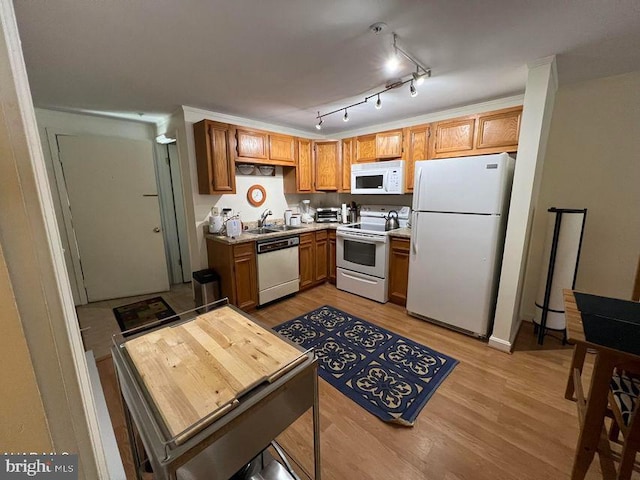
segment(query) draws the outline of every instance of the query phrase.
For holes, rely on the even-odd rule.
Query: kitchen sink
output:
[[[271,225],[273,226],[265,227],[265,228],[273,231],[277,231],[280,232],[285,231],[296,230],[302,228],[306,228],[302,226],[280,225]]]
[[[270,227],[260,227],[262,228],[258,228],[246,230],[243,233],[255,234],[256,235],[274,233],[283,231],[283,230]]]

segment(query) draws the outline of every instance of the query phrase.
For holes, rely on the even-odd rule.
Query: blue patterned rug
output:
[[[419,413],[440,384],[454,368],[458,361],[415,342],[330,306],[325,306],[272,328],[304,348],[314,347],[318,358],[320,376],[344,394],[370,412],[385,421],[411,427]]]

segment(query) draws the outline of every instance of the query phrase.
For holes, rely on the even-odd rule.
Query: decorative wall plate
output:
[[[266,190],[260,185],[256,184],[249,187],[247,194],[247,198],[250,203],[254,206],[259,207],[265,202],[266,198]]]

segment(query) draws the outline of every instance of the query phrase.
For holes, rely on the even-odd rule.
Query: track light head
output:
[[[321,130],[322,128],[323,121],[321,118],[318,123],[317,125],[316,123],[316,128],[317,130]]]
[[[344,111],[345,112],[343,117],[343,121],[346,122],[350,121],[349,120],[349,118],[348,113],[346,108]]]
[[[375,104],[375,108],[379,110],[380,108],[381,110],[382,105],[379,93],[377,96],[377,100]]]
[[[411,80],[410,87],[410,95],[412,98],[417,96],[418,94],[418,93],[414,85],[414,80]]]
[[[412,74],[412,75],[414,82],[415,80],[415,85],[417,85],[418,86],[423,84],[425,79],[426,73],[420,73],[417,71]]]

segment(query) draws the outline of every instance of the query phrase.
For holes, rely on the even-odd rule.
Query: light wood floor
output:
[[[252,314],[267,325],[273,326],[326,304],[333,306],[406,336],[459,360],[459,364],[437,390],[420,414],[413,429],[384,424],[322,380],[320,386],[321,436],[323,480],[421,479],[436,480],[491,479],[536,480],[569,478],[578,431],[575,404],[563,398],[564,390],[572,350],[551,339],[546,340],[544,348],[537,347],[530,323],[523,325],[513,355],[508,355],[487,347],[486,343],[407,316],[403,308],[392,304],[383,305],[340,291],[327,284],[258,310]],[[126,434],[111,361],[107,358],[97,363],[127,472],[132,472]],[[285,447],[295,455],[307,469],[311,471],[311,422],[308,414],[287,430],[280,439]],[[586,478],[591,479],[601,478],[597,458]],[[588,359],[585,374],[590,373],[592,359]]]

